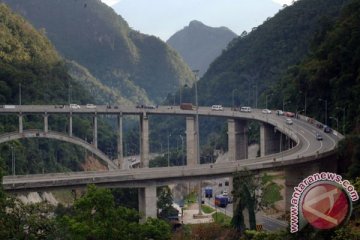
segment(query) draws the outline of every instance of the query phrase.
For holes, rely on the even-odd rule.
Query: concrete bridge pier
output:
[[[98,148],[98,141],[97,126],[97,115],[95,114],[93,118],[93,144],[95,148]]]
[[[72,137],[73,135],[73,130],[72,132],[73,128],[72,114],[70,111],[69,118],[69,136]]]
[[[247,159],[248,157],[248,128],[247,121],[245,120],[232,119],[228,119],[228,146],[229,160],[232,161],[243,159]]]
[[[144,114],[140,116],[140,167],[149,167],[149,125],[148,118],[146,115],[146,113],[144,113]]]
[[[117,136],[117,152],[118,168],[122,169],[124,165],[123,152],[123,115],[121,114],[117,116],[117,127],[118,131]]]
[[[19,123],[19,133],[23,133],[23,115],[21,113],[18,115]]]
[[[48,115],[46,112],[44,115],[44,132],[47,133],[48,131]]]
[[[283,137],[281,132],[277,130],[274,126],[265,123],[261,123],[260,126],[260,149],[261,157],[271,154],[280,152],[280,150],[282,143],[283,140],[281,138]],[[281,149],[282,152],[284,150],[282,149]]]
[[[187,166],[194,166],[200,163],[197,162],[197,142],[196,123],[195,117],[191,116],[187,116],[189,117],[186,117],[186,147],[187,153],[186,151],[187,157]]]
[[[321,159],[316,162],[308,163],[291,167],[291,166],[285,168],[285,211],[290,211],[291,201],[292,195],[294,191],[294,187],[298,186],[300,182],[309,176],[315,173],[328,172],[336,173],[338,166],[337,159],[337,155],[328,157]]]
[[[145,222],[148,217],[157,218],[157,198],[156,185],[151,185],[153,186],[148,186],[144,188],[140,188],[138,191],[139,205],[139,213],[144,215],[140,221]]]

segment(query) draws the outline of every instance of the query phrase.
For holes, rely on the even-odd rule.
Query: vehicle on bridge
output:
[[[286,118],[286,124],[290,125],[294,124],[293,123],[292,119],[288,118]]]
[[[291,112],[286,112],[283,114],[287,117],[294,117],[295,115],[295,113]]]
[[[320,141],[324,139],[323,138],[321,134],[320,133],[316,133],[316,139]]]
[[[332,131],[332,129],[328,126],[325,125],[323,129],[325,133],[331,133]]]
[[[185,110],[193,110],[193,106],[192,103],[181,103],[180,105],[180,109]]]
[[[252,111],[251,107],[245,106],[244,106],[240,108],[240,111],[243,112],[251,112]]]
[[[271,114],[271,110],[267,109],[263,109],[262,112],[262,113],[267,114]]]
[[[76,104],[71,104],[68,106],[72,109],[80,109],[81,108],[80,105]]]
[[[215,111],[223,111],[224,110],[222,106],[223,105],[212,105],[211,109]]]
[[[92,104],[86,104],[86,108],[91,109],[95,109],[96,107],[96,105]]]
[[[280,116],[284,115],[284,112],[281,110],[276,110],[276,115]]]
[[[17,107],[14,105],[0,105],[0,108],[10,109],[14,109]]]

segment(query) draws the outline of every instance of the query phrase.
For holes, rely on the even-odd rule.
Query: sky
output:
[[[251,29],[263,23],[268,17],[272,17],[281,9],[284,4],[290,5],[293,0],[101,0],[111,7],[126,20],[131,28],[146,34],[153,35],[158,37],[165,41],[175,33],[188,25],[190,21],[195,20],[201,21],[206,25],[213,27],[218,27],[223,26],[227,27],[239,35],[244,31],[251,31]]]

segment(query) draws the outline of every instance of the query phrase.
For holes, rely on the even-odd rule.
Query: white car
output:
[[[290,125],[294,124],[293,123],[292,119],[288,118],[286,118],[286,124]]]
[[[86,108],[92,109],[96,108],[96,105],[92,104],[86,104]]]
[[[277,116],[284,115],[284,112],[281,110],[276,110],[276,114],[279,115]]]
[[[223,109],[222,105],[212,105],[211,109],[215,111],[223,111]]]
[[[71,104],[68,106],[72,109],[80,109],[81,108],[80,105],[76,104]]]
[[[271,114],[271,110],[267,109],[263,109],[262,112],[262,113],[267,114]]]

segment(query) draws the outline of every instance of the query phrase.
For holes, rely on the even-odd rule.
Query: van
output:
[[[243,106],[245,107],[241,107],[240,111],[243,112],[251,112],[251,110],[252,112],[251,107]]]
[[[222,105],[212,105],[211,109],[215,111],[223,111],[223,109]]]

